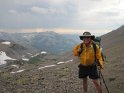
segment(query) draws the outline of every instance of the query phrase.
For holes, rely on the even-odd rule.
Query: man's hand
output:
[[[99,71],[100,70],[105,68],[102,66],[98,66]]]
[[[78,52],[81,52],[81,48],[80,49],[79,47]]]
[[[101,64],[100,69],[104,69],[104,66],[102,65]]]

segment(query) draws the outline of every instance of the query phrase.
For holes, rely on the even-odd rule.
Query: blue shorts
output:
[[[79,77],[80,79],[85,78],[88,76],[90,77],[88,78],[94,79],[98,79],[99,77],[97,69],[97,66],[96,65],[88,66],[84,66],[80,64],[78,67],[79,67]]]

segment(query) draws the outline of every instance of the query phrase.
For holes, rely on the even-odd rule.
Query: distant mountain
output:
[[[0,32],[0,39],[14,41],[16,43],[17,43],[25,47],[26,48],[30,49],[28,50],[38,51],[38,50],[33,48],[31,44],[31,40],[34,36],[33,37],[34,33],[30,34],[32,33],[29,34],[25,33],[10,33]]]
[[[22,45],[27,48],[31,50],[38,51],[43,51],[41,50],[46,51],[52,53],[62,53],[67,51],[71,51],[73,47],[78,41],[80,39],[76,39],[78,38],[78,35],[64,34],[60,34],[50,31],[46,31],[48,32],[31,33],[7,33],[1,32],[0,34],[0,38],[3,39],[7,40],[11,40]]]

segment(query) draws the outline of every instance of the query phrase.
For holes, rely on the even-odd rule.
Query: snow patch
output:
[[[43,51],[40,53],[36,53],[36,54],[31,56],[32,58],[38,56],[40,54],[47,54],[47,52]]]
[[[17,60],[12,58],[11,58],[7,56],[5,52],[1,51],[0,52],[0,65],[8,63],[4,60]]]
[[[19,70],[14,72],[9,72],[13,74],[15,73],[19,73],[25,71],[25,69],[21,69],[23,70]]]
[[[41,54],[47,54],[47,52],[43,51],[42,50]]]
[[[16,71],[18,73],[25,71],[25,69],[20,70]]]
[[[42,69],[50,67],[57,66],[55,65],[48,65],[46,66],[40,67],[37,69]],[[57,65],[61,64],[68,63],[68,62],[72,62],[74,60],[72,59],[64,62],[58,62]]]
[[[64,62],[59,62],[56,64],[62,64],[66,62]]]
[[[19,68],[19,66],[17,65],[10,65],[13,67]]]
[[[30,60],[26,58],[22,58],[23,59],[21,60],[28,61]]]
[[[74,60],[73,59],[63,62],[59,62],[56,64],[62,64],[66,63],[71,62]]]
[[[55,66],[57,65],[49,65],[42,67],[38,68],[38,69],[42,69]]]
[[[72,62],[74,60],[72,59],[67,61],[64,63]]]
[[[29,55],[33,55],[31,53],[27,53]]]
[[[9,45],[12,43],[8,41],[4,41],[6,42],[1,42],[2,44]]]
[[[30,56],[33,57],[38,56],[40,54],[38,53],[34,54],[36,55]]]

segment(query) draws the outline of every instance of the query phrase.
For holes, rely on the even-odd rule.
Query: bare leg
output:
[[[102,93],[102,89],[100,84],[99,79],[95,79],[94,81],[93,79],[93,82],[98,92],[98,93]]]
[[[87,77],[85,78],[83,78],[83,87],[84,93],[87,93]]]

